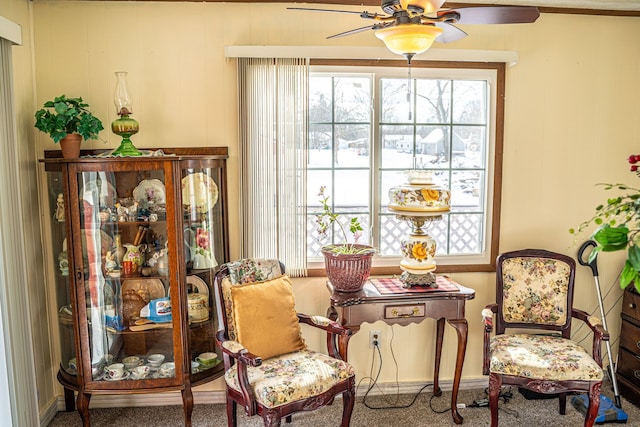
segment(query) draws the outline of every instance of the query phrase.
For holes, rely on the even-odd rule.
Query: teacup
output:
[[[158,354],[152,354],[147,357],[147,360],[151,367],[156,368],[160,367],[163,362],[165,358],[166,357],[162,354],[156,353]]]
[[[175,363],[173,362],[165,362],[167,363],[163,363],[160,367],[160,374],[164,376],[173,376],[175,373]]]
[[[196,361],[192,361],[191,363],[191,367],[192,373],[195,372],[197,372],[200,366],[200,363]]]
[[[123,359],[123,361],[125,368],[129,370],[133,370],[134,368],[139,366],[141,364],[142,360],[139,356],[128,356]]]
[[[201,353],[197,358],[196,356],[196,361],[200,363],[203,367],[212,367],[217,361],[217,354],[213,352],[204,352],[206,353]]]
[[[122,378],[124,374],[124,364],[122,363],[113,363],[115,364],[108,365],[105,370],[105,376],[107,379],[116,380]]]
[[[133,379],[142,379],[146,378],[150,371],[150,367],[148,366],[143,365],[141,366],[137,366],[133,368],[131,374]]]

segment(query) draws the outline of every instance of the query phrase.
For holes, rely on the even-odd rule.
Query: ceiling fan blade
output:
[[[467,36],[466,32],[452,25],[445,22],[436,22],[435,25],[444,31],[436,38],[436,42],[443,43],[447,43],[456,41],[461,39]]]
[[[319,9],[315,8],[293,7],[287,7],[288,10],[297,10],[317,12],[332,12],[337,13],[358,14],[361,18],[370,19],[381,19],[392,18],[392,17],[375,13],[370,13],[366,11],[360,12],[356,11],[352,11],[332,9]]]
[[[448,15],[459,15],[456,21],[452,23],[463,24],[498,24],[521,23],[532,23],[536,21],[540,14],[536,7],[522,6],[491,6],[487,7],[475,7],[448,9],[437,11],[438,18]]]
[[[346,36],[362,32],[368,30],[374,30],[382,28],[385,25],[381,25],[377,24],[372,26],[367,26],[350,30],[345,32],[340,33],[329,36],[326,38],[328,39]]]

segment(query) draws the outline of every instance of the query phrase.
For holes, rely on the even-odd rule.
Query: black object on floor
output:
[[[547,394],[539,393],[526,389],[520,387],[518,390],[519,390],[520,394],[528,400],[545,399],[550,399],[557,398],[560,396],[557,394]]]

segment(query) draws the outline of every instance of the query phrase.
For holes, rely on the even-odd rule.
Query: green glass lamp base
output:
[[[119,156],[128,157],[141,156],[144,154],[135,147],[130,139],[126,137],[124,137],[119,147],[111,153],[114,156]]]

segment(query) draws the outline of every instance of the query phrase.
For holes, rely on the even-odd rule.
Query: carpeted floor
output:
[[[406,426],[416,427],[429,426],[455,426],[447,409],[450,401],[450,393],[445,391],[441,397],[431,399],[431,392],[425,392],[418,397],[413,405],[407,408],[395,409],[371,409],[364,404],[361,397],[357,399],[351,422],[351,427]],[[541,400],[527,400],[515,389],[509,402],[500,402],[500,426],[578,427],[583,425],[583,416],[571,406],[568,396],[567,415],[559,416],[557,399]],[[180,426],[184,424],[181,406],[131,408],[90,409],[91,427],[163,427]],[[336,427],[339,423],[342,407],[342,400],[338,400],[331,406],[311,412],[295,414],[291,424],[281,424],[295,427]],[[193,413],[192,422],[194,427],[222,427],[227,425],[224,404],[196,404]],[[490,416],[488,407],[472,408],[467,407],[459,410],[464,419],[463,426],[490,426]],[[367,397],[366,404],[372,407],[404,406],[409,404],[414,397],[409,395],[383,397],[379,396]],[[83,425],[77,412],[60,412],[56,416],[48,427],[70,427]],[[640,427],[640,409],[623,399],[622,406],[629,418],[627,426]],[[469,405],[476,399],[481,399],[487,397],[482,390],[460,390],[458,402]],[[238,427],[259,427],[263,425],[259,417],[245,417],[241,408],[238,412]]]

